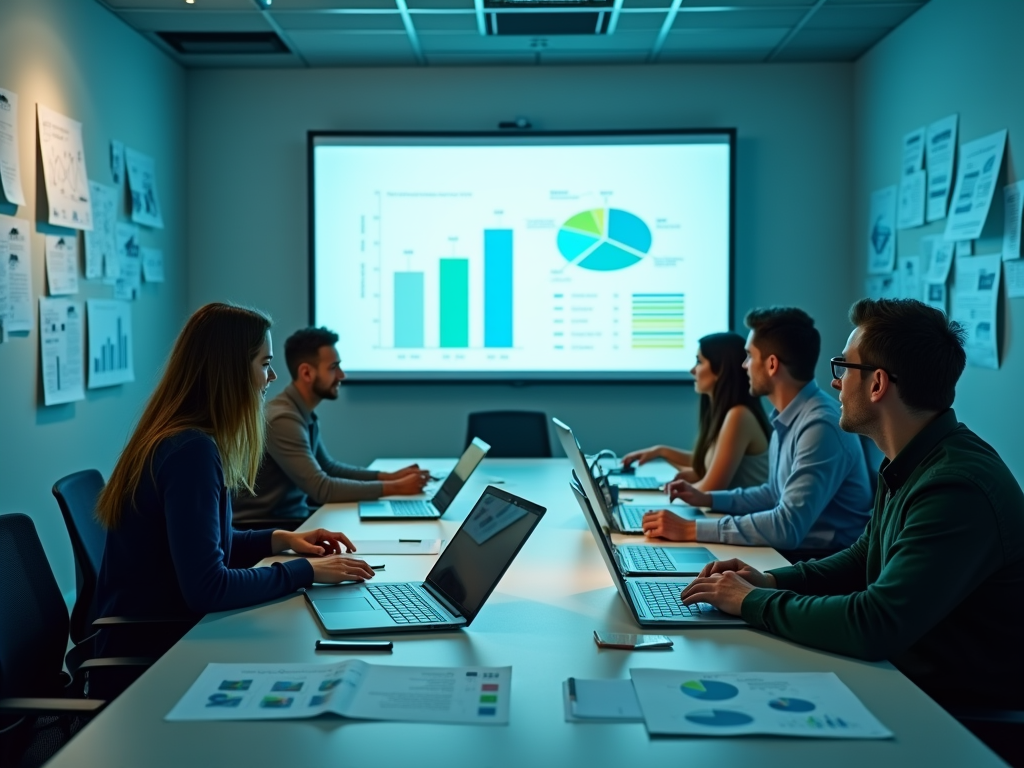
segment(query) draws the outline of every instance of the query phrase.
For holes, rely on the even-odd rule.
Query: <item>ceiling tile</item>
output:
[[[276,12],[271,15],[287,32],[301,30],[353,30],[404,31],[404,26],[400,15],[396,9],[393,13],[336,13]]]
[[[338,9],[349,10],[358,10],[368,8],[388,7],[392,9],[396,7],[394,0],[274,0],[271,7],[274,12],[293,11],[334,10]]]
[[[533,65],[538,63],[538,55],[531,53],[518,53],[502,52],[497,54],[471,53],[466,54],[456,53],[433,53],[426,56],[428,64],[435,66],[495,66],[518,65]]]
[[[824,6],[815,13],[806,24],[806,28],[861,28],[882,27],[893,28],[897,26],[920,8],[918,4],[895,4],[891,5],[868,5]]]
[[[886,28],[809,29],[805,27],[796,34],[794,38],[787,43],[786,49],[847,49],[860,47],[865,51],[889,33],[892,29]]]
[[[468,32],[478,33],[476,14],[471,13],[457,14],[426,14],[420,13],[411,15],[416,32],[435,31]]]
[[[642,30],[659,30],[664,22],[667,14],[663,11],[659,11],[654,13],[621,13],[619,17],[617,31]]]
[[[693,28],[704,29],[748,28],[773,28],[792,27],[801,21],[807,12],[801,9],[776,9],[772,10],[739,10],[731,11],[681,12],[676,15],[673,29]]]
[[[672,4],[671,0],[624,0],[623,9],[625,10],[645,8],[668,9]]]
[[[742,50],[662,50],[657,59],[658,63],[740,63],[761,62],[766,60],[772,49],[767,47]]]
[[[475,8],[473,0],[407,0],[407,4],[410,9],[451,9],[473,11]]]
[[[567,65],[617,64],[637,64],[645,62],[649,54],[646,50],[610,53],[599,50],[582,50],[573,52],[556,51],[550,52],[544,52],[539,55],[539,63],[544,64]]]
[[[775,29],[733,29],[729,30],[713,29],[696,29],[674,30],[670,32],[665,41],[663,49],[667,51],[676,50],[705,51],[713,50],[728,51],[739,51],[747,49],[770,49],[777,45],[789,31],[786,27]]]
[[[189,11],[121,11],[117,14],[131,26],[140,31],[215,32],[235,32],[268,31],[272,29],[261,13],[257,11],[236,11],[224,12],[208,11],[196,14]]]
[[[776,63],[799,62],[803,63],[820,62],[854,62],[868,49],[860,46],[854,47],[837,47],[793,49],[785,48],[771,60]]]
[[[723,0],[719,2],[712,0],[684,0],[681,6],[685,8],[694,7],[732,7],[748,9],[809,9],[818,0]]]
[[[185,10],[191,13],[201,13],[209,11],[229,11],[233,10],[242,11],[258,11],[253,0],[198,0],[193,4],[188,4],[183,0],[102,0],[103,4],[116,11],[125,10]]]

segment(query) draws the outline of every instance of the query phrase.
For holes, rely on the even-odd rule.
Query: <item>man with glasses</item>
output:
[[[711,564],[682,594],[683,603],[706,602],[747,620],[751,625],[813,647],[868,660],[888,659],[941,704],[1024,708],[1024,624],[1020,619],[1024,589],[1024,492],[995,451],[960,422],[951,408],[957,381],[965,366],[964,330],[939,311],[914,300],[863,300],[854,304],[849,316],[855,326],[842,356],[832,359],[834,386],[840,393],[842,429],[869,436],[884,454],[872,518],[864,534],[849,548],[828,558],[761,573],[736,559]]]
[[[727,544],[773,546],[791,561],[829,555],[853,543],[862,533],[870,515],[871,488],[861,439],[839,428],[839,405],[813,381],[820,350],[820,335],[812,319],[800,309],[777,307],[750,311],[744,321],[750,329],[746,347],[748,355],[745,364],[753,396],[766,396],[775,408],[770,418],[774,430],[769,443],[769,479],[763,485],[728,491],[701,492],[681,478],[668,485],[670,495],[694,506],[705,507],[727,514],[720,519],[686,520],[665,509],[647,514],[642,522],[646,535],[678,541],[722,542]]]

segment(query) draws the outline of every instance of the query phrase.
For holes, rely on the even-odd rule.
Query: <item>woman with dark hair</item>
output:
[[[749,381],[743,366],[746,355],[744,337],[727,331],[700,338],[696,364],[690,371],[694,378],[694,389],[700,396],[700,413],[697,439],[692,452],[661,445],[629,453],[623,459],[623,465],[642,464],[661,457],[679,469],[677,479],[685,479],[703,492],[761,485],[768,479],[768,446],[771,428],[758,398],[750,394]]]
[[[245,607],[280,597],[317,582],[371,579],[375,572],[363,561],[340,555],[355,548],[345,535],[321,529],[299,533],[281,530],[239,531],[232,529],[231,493],[241,488],[252,488],[265,446],[263,402],[268,385],[275,380],[269,318],[258,311],[216,302],[196,310],[180,333],[161,378],[99,498],[95,515],[108,531],[97,590],[99,616],[200,618],[205,613]],[[252,568],[262,558],[289,550],[308,556],[262,568]],[[110,650],[106,637],[99,644]]]

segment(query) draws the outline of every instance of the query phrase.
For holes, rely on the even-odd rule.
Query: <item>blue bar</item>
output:
[[[484,347],[513,347],[513,231],[504,229],[484,230]]]
[[[422,348],[424,344],[424,274],[420,272],[395,272],[394,277],[394,347],[399,348]]]

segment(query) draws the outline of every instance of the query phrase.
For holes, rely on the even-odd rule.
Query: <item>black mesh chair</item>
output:
[[[552,452],[548,429],[548,418],[543,412],[527,411],[490,411],[469,413],[466,448],[476,436],[491,445],[487,458],[552,458]]]
[[[74,473],[58,480],[52,489],[63,517],[71,542],[76,568],[76,601],[71,615],[70,636],[75,643],[80,643],[95,631],[91,626],[96,617],[95,592],[105,545],[105,532],[95,518],[96,503],[104,484],[103,476],[95,469]]]

